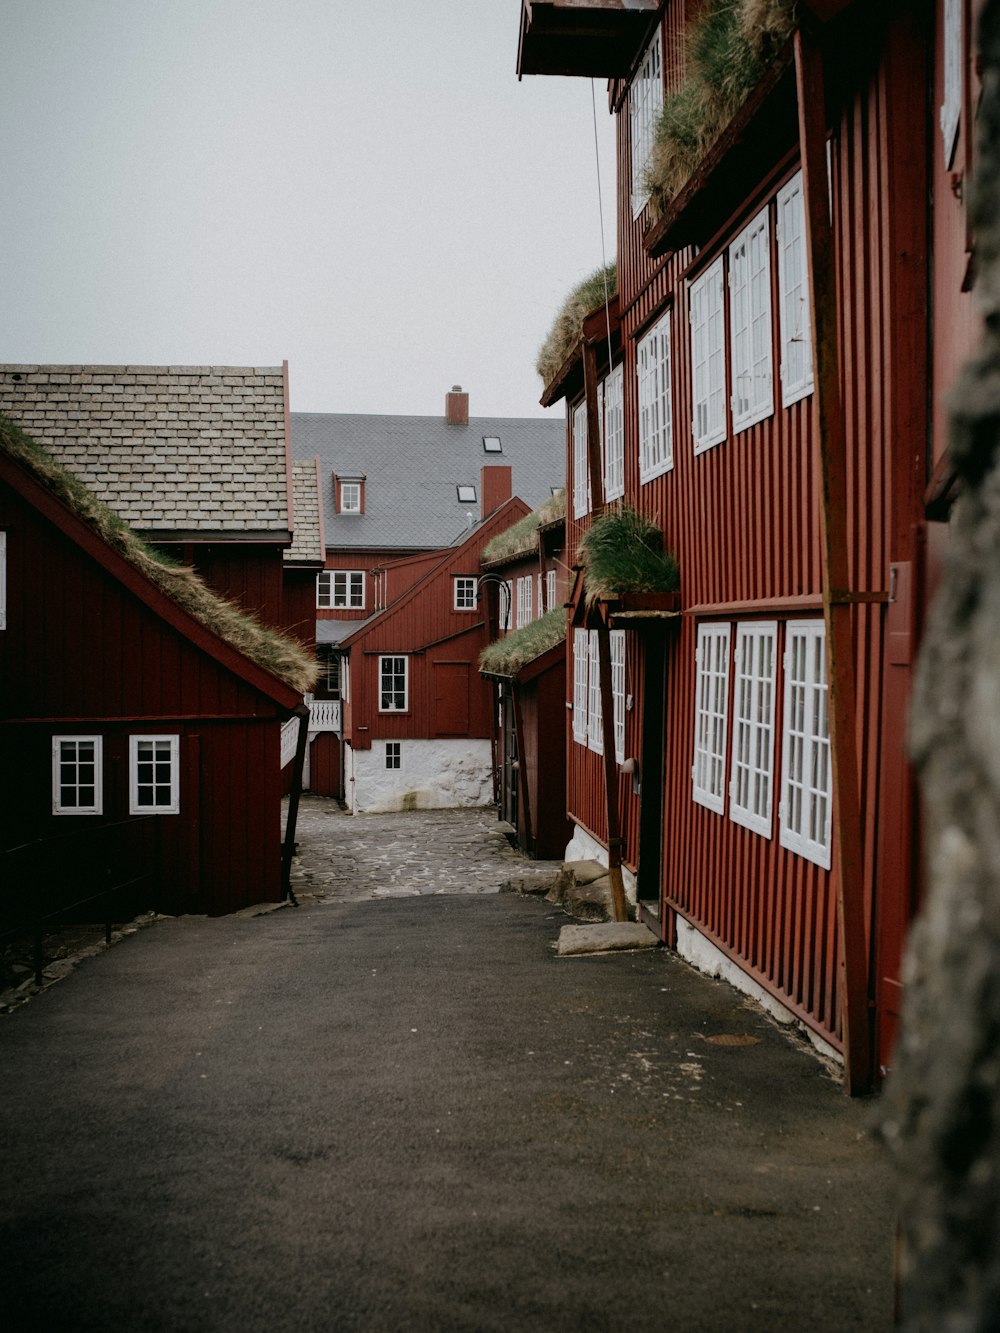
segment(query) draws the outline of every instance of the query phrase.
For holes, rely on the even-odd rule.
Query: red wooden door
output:
[[[469,696],[470,662],[434,662],[432,668],[432,719],[433,733],[438,736],[450,736],[467,735],[469,728]]]

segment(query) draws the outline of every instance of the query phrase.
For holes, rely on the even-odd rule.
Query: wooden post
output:
[[[514,718],[515,734],[518,756],[517,779],[518,783],[519,815],[523,817],[526,843],[530,854],[534,855],[530,801],[525,761],[523,721],[517,680],[512,678],[510,687]]]
[[[846,440],[839,384],[835,273],[827,170],[825,94],[822,53],[813,39],[798,28],[794,37],[799,129],[810,290],[815,385],[812,406],[819,453],[824,617],[826,632],[829,725],[833,784],[832,863],[837,892],[841,998],[846,1088],[852,1094],[868,1089],[871,1081],[871,1044],[856,736],[856,695],[852,619],[855,599],[850,595],[847,520]]]
[[[294,855],[297,815],[301,791],[310,716],[308,705],[304,704],[296,712],[299,718],[299,726],[293,768],[293,773],[282,853],[281,864],[282,894],[283,900],[289,900],[298,907],[297,900],[291,886],[291,863]]]
[[[600,418],[598,410],[596,348],[594,344],[583,342],[583,357],[587,427],[588,466],[591,502],[590,511],[594,518],[600,517],[604,508],[603,463],[601,448]]]

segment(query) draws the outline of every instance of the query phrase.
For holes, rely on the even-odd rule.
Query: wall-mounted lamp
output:
[[[630,757],[625,760],[621,766],[621,773],[631,775],[633,794],[639,795],[641,791],[641,770],[639,760],[635,757]]]

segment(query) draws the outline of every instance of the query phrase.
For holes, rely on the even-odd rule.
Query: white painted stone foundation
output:
[[[351,813],[368,813],[423,809],[486,806],[493,802],[490,741],[483,739],[451,739],[397,741],[400,747],[400,768],[386,769],[386,740],[373,741],[371,750],[356,751],[349,745],[345,746],[345,802]]]
[[[574,833],[565,850],[564,861],[591,860],[606,867],[609,863],[608,849],[579,825],[574,825]],[[634,907],[637,901],[636,877],[624,864],[621,868],[624,888],[627,900]]]

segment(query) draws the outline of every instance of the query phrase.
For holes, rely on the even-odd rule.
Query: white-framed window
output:
[[[509,632],[513,626],[514,583],[508,580],[503,583],[500,593],[500,606],[499,611],[501,623],[499,628],[504,632]]]
[[[6,629],[7,625],[7,535],[6,531],[0,531],[0,630]]]
[[[341,659],[342,664],[341,669],[341,682],[342,698],[345,704],[350,701],[350,662],[347,656],[343,655]]]
[[[597,630],[590,630],[588,649],[589,682],[588,695],[588,729],[587,740],[588,748],[598,754],[603,754],[603,718],[600,673],[599,642]]]
[[[774,775],[774,734],[777,656],[777,622],[741,623],[737,628],[734,662],[733,728],[729,813],[733,821],[766,837],[771,837]]]
[[[624,428],[623,405],[623,368],[619,364],[603,382],[602,447],[604,475],[605,500],[610,501],[624,496]]]
[[[611,680],[612,684],[615,757],[618,764],[624,763],[625,755],[625,706],[626,702],[625,689],[625,630],[612,630],[610,634]]]
[[[342,657],[336,645],[332,644],[317,644],[316,651],[316,657],[321,669],[320,679],[326,692],[334,697],[340,697],[341,689],[341,669]]]
[[[547,571],[545,576],[546,586],[546,592],[545,607],[547,611],[555,610],[557,603],[557,575],[556,570],[552,569]]]
[[[362,482],[358,480],[350,481],[338,480],[339,496],[338,512],[342,514],[360,514],[362,510]]]
[[[939,118],[943,141],[944,163],[946,169],[950,169],[954,158],[961,115],[962,92],[963,0],[944,0],[942,14],[943,98],[939,113]]]
[[[103,809],[102,737],[98,735],[53,736],[52,749],[53,812],[57,815],[80,815],[101,814]]]
[[[317,606],[322,609],[365,609],[365,575],[363,571],[324,570],[317,575]]]
[[[692,796],[695,801],[720,814],[725,810],[725,770],[728,702],[730,625],[714,623],[699,626],[697,635],[694,734],[694,756],[692,770]]]
[[[699,454],[722,441],[726,434],[725,393],[726,379],[723,295],[723,258],[721,254],[714,263],[690,285],[690,308],[693,412],[692,427],[695,454]]]
[[[474,611],[478,604],[477,578],[470,576],[456,576],[454,580],[454,610]]]
[[[574,517],[579,518],[590,512],[591,498],[587,451],[587,422],[586,405],[583,401],[573,410],[573,507]]]
[[[588,730],[588,681],[589,641],[588,630],[578,627],[574,630],[573,643],[573,697],[572,728],[574,740],[578,743],[586,745]]]
[[[179,812],[179,735],[130,735],[129,740],[129,814],[174,814]]]
[[[408,657],[404,655],[381,655],[379,659],[379,712],[406,712],[408,708]]]
[[[732,384],[731,404],[734,433],[745,429],[773,413],[773,375],[769,212],[765,206],[731,244],[729,250],[730,356]]]
[[[517,578],[517,621],[516,625],[518,629],[530,623],[533,618],[532,604],[533,580],[531,574]]]
[[[645,184],[645,172],[654,141],[656,122],[663,103],[663,87],[661,37],[659,26],[645,53],[630,87],[629,100],[630,154],[632,178],[632,218],[637,218],[648,201],[648,191]]]
[[[399,770],[401,767],[401,742],[386,742],[385,751],[385,768],[388,770]]]
[[[637,368],[640,448],[639,453],[640,481],[646,482],[670,470],[673,465],[673,445],[670,314],[666,312],[639,342],[637,350]]]
[[[805,223],[802,175],[798,171],[778,193],[776,204],[777,214],[776,229],[778,276],[782,403],[786,408],[813,391],[813,368],[811,315],[805,241]]]
[[[825,642],[825,627],[820,620],[787,623],[784,662],[784,699],[781,800],[779,807],[779,840],[781,845],[828,869],[831,862],[832,791]]]

